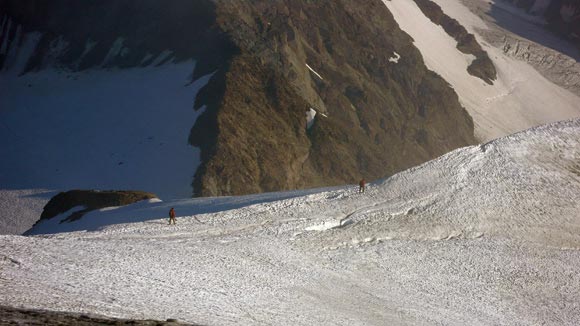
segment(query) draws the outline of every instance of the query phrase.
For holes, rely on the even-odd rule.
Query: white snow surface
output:
[[[478,78],[468,74],[467,69],[474,57],[462,53],[456,48],[457,42],[439,26],[433,23],[423,14],[414,1],[408,0],[383,0],[385,4],[391,12],[402,30],[409,34],[414,40],[414,45],[419,49],[428,68],[442,76],[456,91],[462,104],[468,111],[474,120],[476,137],[482,141],[487,141],[535,126],[556,121],[580,117],[580,98],[547,80],[529,64],[506,56],[501,49],[493,47],[482,41],[477,29],[489,29],[482,19],[472,13],[458,0],[434,0],[447,15],[458,20],[469,32],[474,34],[477,40],[488,53],[494,64],[499,76],[492,86]]]
[[[388,59],[388,61],[394,63],[398,63],[398,62],[401,57],[397,52],[393,52],[393,56]]]
[[[578,325],[580,307],[580,151],[580,119],[539,127],[482,145],[458,149],[439,158],[370,185],[362,195],[355,186],[239,197],[142,202],[126,207],[93,212],[74,223],[59,225],[64,232],[73,224],[81,231],[38,236],[0,236],[0,304],[5,305],[103,314],[117,317],[166,319],[171,318],[211,325]],[[168,226],[166,216],[170,207],[176,207],[177,225]]]

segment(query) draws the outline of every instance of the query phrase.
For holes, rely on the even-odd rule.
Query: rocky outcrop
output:
[[[68,211],[75,207],[84,207],[83,209],[73,213],[62,221],[67,222],[78,220],[85,214],[90,211],[107,207],[114,207],[128,205],[139,201],[156,198],[158,197],[154,194],[140,191],[109,191],[87,190],[70,190],[72,191],[62,192],[53,197],[45,206],[41,216],[39,222],[51,218]]]
[[[186,323],[173,319],[169,319],[165,321],[151,320],[135,320],[111,318],[90,314],[84,314],[63,312],[17,308],[4,306],[0,306],[0,324],[5,325],[31,325],[60,326],[81,326],[104,325],[115,325],[120,326],[124,325],[147,326],[186,326],[184,325],[194,326],[198,324]]]
[[[497,77],[496,69],[486,51],[483,50],[475,38],[473,34],[469,33],[459,22],[444,13],[439,5],[430,0],[415,0],[418,6],[425,15],[434,23],[441,26],[445,30],[447,34],[454,38],[457,42],[457,49],[466,54],[470,54],[476,57],[467,69],[468,73],[483,80],[487,83],[491,85]]]

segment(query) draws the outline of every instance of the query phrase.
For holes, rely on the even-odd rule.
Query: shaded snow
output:
[[[173,52],[168,50],[165,50],[157,56],[151,64],[151,66],[157,66],[164,63],[172,56]]]
[[[188,80],[194,65],[193,62],[144,68],[106,71],[100,70],[76,73],[47,70],[22,76],[0,74],[0,82],[4,85],[0,90],[0,144],[4,152],[0,159],[0,184],[3,189],[17,189],[38,188],[67,190],[77,188],[116,189],[136,189],[154,192],[163,198],[187,197],[192,193],[191,182],[199,161],[199,149],[189,146],[187,139],[198,114],[192,107],[197,91],[206,84],[209,76],[204,77],[192,83]]]
[[[537,128],[483,145],[463,148],[382,181],[370,184],[364,194],[358,194],[356,186],[228,198],[206,198],[146,203],[94,213],[78,225],[115,218],[93,232],[76,232],[32,237],[0,236],[0,304],[102,314],[118,317],[166,319],[171,318],[211,325],[507,325],[576,324],[580,299],[580,215],[580,119]],[[176,207],[178,225],[168,226],[166,216],[170,207]]]
[[[98,42],[90,40],[92,39],[87,39],[86,44],[85,42],[85,47],[82,53],[79,57],[77,61],[77,67],[82,60],[83,60],[86,55],[92,51],[97,44]]]
[[[121,55],[124,45],[124,41],[125,41],[123,37],[118,37],[115,41],[111,47],[105,58],[102,63],[103,67],[104,66],[108,64],[112,61],[118,56]]]

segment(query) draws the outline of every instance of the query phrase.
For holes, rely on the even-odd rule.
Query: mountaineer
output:
[[[173,223],[175,226],[176,222],[175,215],[175,211],[173,207],[172,207],[169,212],[169,225],[171,225],[173,220]]]
[[[366,186],[365,180],[366,179],[362,178],[359,183],[359,193],[364,193],[365,191],[365,184]]]

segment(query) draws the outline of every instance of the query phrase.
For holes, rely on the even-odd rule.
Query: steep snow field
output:
[[[475,77],[468,74],[467,67],[473,60],[472,56],[461,53],[456,47],[457,42],[444,31],[442,27],[434,24],[423,14],[414,1],[404,0],[383,0],[402,29],[414,39],[414,44],[421,52],[427,67],[442,76],[457,91],[460,101],[474,119],[476,136],[482,141],[487,141],[535,126],[566,119],[580,117],[580,98],[549,81],[527,63],[505,55],[501,49],[488,45],[478,34],[478,30],[485,30],[490,28],[482,19],[471,12],[458,0],[434,0],[446,14],[457,20],[471,33],[475,35],[477,40],[488,53],[498,71],[498,78],[492,86]],[[513,20],[521,19],[514,15]]]
[[[482,145],[459,149],[430,162],[369,185],[365,194],[358,194],[355,186],[319,190],[312,193],[293,192],[241,197],[195,199],[144,203],[92,213],[75,223],[76,232],[37,236],[0,236],[0,305],[96,313],[118,317],[166,319],[171,318],[211,325],[577,325],[580,321],[580,202],[580,119],[536,128]],[[171,206],[177,208],[177,226],[169,226],[164,217]],[[35,232],[54,232],[55,225],[39,225]]]

